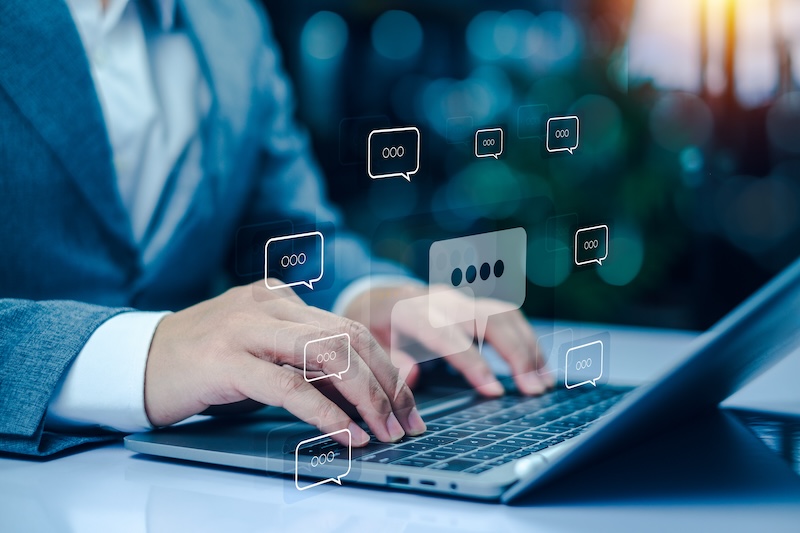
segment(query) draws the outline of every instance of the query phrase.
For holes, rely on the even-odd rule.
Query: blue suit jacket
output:
[[[323,185],[304,136],[293,123],[291,94],[266,17],[259,6],[247,1],[180,0],[178,18],[186,24],[212,92],[213,101],[204,134],[204,176],[173,239],[157,261],[144,267],[116,186],[109,139],[81,40],[65,3],[59,0],[4,0],[0,4],[0,174],[0,254],[0,451],[45,456],[77,444],[110,437],[54,434],[43,430],[43,419],[53,390],[92,332],[106,319],[127,309],[178,309],[214,295],[214,280],[231,265],[237,229],[245,225],[287,219],[295,223],[338,222],[338,214],[324,201]],[[341,287],[370,270],[369,258],[360,242],[339,230],[336,239],[336,278],[332,289],[308,296],[308,303],[328,307]]]

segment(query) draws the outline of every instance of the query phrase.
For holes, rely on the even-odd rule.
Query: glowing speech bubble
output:
[[[304,362],[303,373],[306,381],[311,382],[335,376],[341,380],[343,374],[350,370],[351,347],[349,334],[345,333],[305,342],[304,350]],[[319,368],[323,374],[318,376],[313,375]]]
[[[576,116],[565,116],[561,117],[553,117],[547,120],[546,143],[546,150],[551,153],[562,152],[568,152],[573,155],[579,144],[579,118]]]
[[[314,290],[313,284],[318,282],[322,279],[324,272],[324,235],[318,231],[304,233],[275,237],[268,240],[265,245],[265,283],[268,289],[274,290],[281,288],[302,285]]]
[[[474,307],[468,319],[474,319],[479,349],[482,349],[485,332],[489,316],[520,308],[525,300],[526,286],[527,234],[523,227],[514,228],[434,242],[431,246],[429,254],[429,286],[444,285],[462,292],[470,298],[491,298],[497,301],[491,305]],[[452,323],[452,317],[438,312],[431,306],[430,319],[432,327],[443,327]],[[457,314],[458,321],[463,321],[468,308]],[[431,304],[435,307],[436,295],[431,293]]]
[[[420,153],[420,133],[418,128],[413,127],[394,128],[374,130],[369,134],[367,145],[367,165],[368,175],[373,179],[380,179],[394,177],[402,177],[410,182],[411,176],[419,171]]]
[[[504,134],[502,128],[478,129],[475,134],[475,144],[474,146],[475,156],[479,158],[493,157],[497,160],[503,152],[504,148]]]
[[[342,478],[348,475],[351,470],[352,446],[352,436],[348,428],[308,439],[298,443],[295,449],[295,487],[301,491],[327,483],[342,484]],[[331,437],[343,433],[347,434],[346,459],[347,463],[345,470],[343,463],[345,459],[342,455],[344,451]],[[317,480],[307,482],[300,477]]]
[[[607,259],[608,255],[609,229],[607,225],[599,225],[590,227],[578,229],[575,234],[574,249],[574,255],[575,265],[580,266],[595,263],[601,266],[603,261]]]
[[[573,347],[567,350],[564,375],[565,385],[567,389],[571,389],[591,383],[595,388],[597,385],[597,381],[602,377],[603,373],[604,344],[600,339],[583,345]]]

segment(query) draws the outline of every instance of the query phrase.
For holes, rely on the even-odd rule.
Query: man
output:
[[[268,290],[263,282],[218,293],[216,282],[230,263],[235,232],[244,225],[286,220],[298,225],[338,224],[339,216],[325,201],[322,183],[305,138],[293,122],[291,93],[265,15],[258,5],[248,1],[154,0],[4,0],[0,9],[0,197],[4,259],[0,265],[0,451],[44,456],[81,444],[115,438],[101,428],[127,432],[171,424],[215,406],[250,399],[284,408],[325,431],[350,427],[354,445],[365,445],[367,436],[341,407],[303,378],[295,339],[312,332],[349,333],[352,344],[353,379],[330,380],[337,391],[328,394],[354,406],[378,438],[387,442],[425,431],[411,392],[395,366],[405,367],[409,384],[415,380],[412,360],[391,361],[382,347],[388,344],[392,303],[427,292],[393,265],[373,262],[374,279],[366,278],[370,259],[356,237],[337,230],[335,278],[331,290],[305,295],[305,303],[288,289]],[[537,376],[533,333],[521,314],[514,311],[490,323],[486,335],[510,365],[522,392],[541,393],[547,385]],[[504,391],[477,350],[471,349],[447,360],[483,393],[497,396]],[[442,338],[418,339],[442,355],[452,353]],[[414,335],[413,327],[399,324],[400,333]]]

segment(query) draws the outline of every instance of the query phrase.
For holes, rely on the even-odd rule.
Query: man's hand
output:
[[[313,339],[345,333],[349,334],[351,343],[351,367],[342,378],[323,379],[354,407],[381,441],[395,441],[407,434],[416,436],[427,429],[416,408],[412,393],[384,351],[366,327],[361,324],[306,305],[290,289],[268,290],[262,281],[249,286],[234,288],[218,297],[165,317],[157,328],[150,348],[145,375],[145,405],[147,416],[153,425],[162,426],[171,424],[203,411],[209,406],[226,404],[250,398],[262,403],[285,408],[299,418],[316,426],[324,433],[349,427],[354,446],[367,444],[368,435],[335,403],[303,378],[304,353],[296,347],[299,338]],[[322,372],[327,364],[309,361],[309,370]],[[280,331],[291,327],[290,333]]]
[[[554,380],[550,374],[539,374],[545,363],[537,350],[536,338],[531,326],[519,310],[507,311],[508,305],[493,299],[478,298],[474,302],[458,291],[442,291],[437,298],[428,300],[417,297],[428,294],[429,288],[422,285],[409,284],[398,287],[378,288],[363,293],[350,304],[344,315],[367,325],[382,345],[388,350],[390,346],[391,336],[400,334],[413,339],[432,352],[447,356],[448,363],[458,370],[481,393],[487,396],[498,396],[503,394],[503,388],[478,350],[474,345],[465,351],[453,347],[469,345],[474,337],[474,321],[462,323],[460,334],[466,339],[455,339],[449,336],[436,334],[432,328],[414,328],[415,317],[399,315],[392,326],[392,308],[397,301],[404,299],[417,303],[418,309],[409,308],[408,312],[421,316],[426,316],[437,309],[428,309],[431,304],[440,306],[439,313],[446,314],[448,309],[473,307],[489,317],[485,338],[509,365],[517,386],[522,393],[531,395],[540,394],[553,386]],[[408,354],[395,351],[392,355],[394,364],[399,368],[411,387],[418,379],[417,362]],[[400,331],[391,332],[393,326]]]

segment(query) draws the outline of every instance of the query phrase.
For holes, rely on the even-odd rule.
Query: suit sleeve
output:
[[[335,228],[335,239],[331,248],[333,252],[330,266],[326,256],[325,269],[335,273],[332,288],[300,295],[307,303],[329,310],[333,307],[336,297],[346,287],[355,281],[371,274],[398,276],[409,274],[396,264],[372,258],[365,241],[343,227],[341,215],[327,198],[323,176],[312,154],[308,135],[294,120],[295,102],[290,82],[281,65],[280,53],[265,15],[263,20],[264,38],[256,73],[257,95],[261,101],[254,107],[260,110],[261,135],[260,139],[261,161],[253,196],[245,217],[245,225],[287,220],[296,225],[311,225],[328,224]]]
[[[114,309],[70,301],[36,301],[13,299],[0,299],[0,410],[0,452],[30,456],[48,456],[75,446],[118,439],[120,434],[97,431],[89,433],[55,433],[45,430],[44,424],[47,408],[54,391],[73,361],[94,331],[105,321],[128,309]]]

